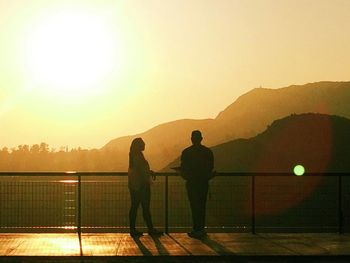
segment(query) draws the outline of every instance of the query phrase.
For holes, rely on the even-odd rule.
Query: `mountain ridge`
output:
[[[203,134],[205,144],[209,146],[216,145],[239,138],[249,138],[258,134],[265,130],[274,120],[293,114],[298,114],[310,112],[334,115],[350,118],[350,82],[340,82],[322,81],[300,85],[292,85],[278,89],[260,88],[253,89],[239,97],[222,111],[213,119],[202,119],[198,120],[188,119],[177,120],[157,125],[145,132],[129,136],[125,136],[114,139],[101,148],[102,151],[108,151],[117,155],[119,159],[121,166],[115,167],[116,170],[127,170],[127,158],[130,144],[133,138],[138,137],[142,137],[146,144],[145,154],[151,165],[154,170],[160,170],[179,155],[182,149],[190,145],[190,134],[192,130],[201,130]]]
[[[295,165],[300,164],[304,165],[307,172],[321,173],[330,172],[348,172],[350,169],[350,136],[350,119],[333,115],[309,113],[293,114],[284,118],[276,120],[263,132],[253,137],[246,139],[241,138],[211,147],[215,158],[215,169],[219,172],[258,172],[281,173],[292,172]],[[180,165],[179,157],[168,165],[161,171],[166,172],[172,171],[171,167]]]

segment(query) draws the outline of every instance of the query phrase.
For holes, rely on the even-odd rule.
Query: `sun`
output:
[[[41,88],[48,92],[58,93],[70,96],[78,96],[95,93],[102,87],[99,84],[109,76],[117,71],[120,65],[121,55],[120,46],[116,40],[115,35],[102,16],[98,16],[87,12],[80,12],[76,11],[70,11],[58,12],[41,18],[32,29],[28,37],[26,65],[33,82],[37,83]]]

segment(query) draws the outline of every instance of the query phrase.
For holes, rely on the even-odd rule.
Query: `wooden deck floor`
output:
[[[143,236],[139,239],[134,240],[128,234],[116,233],[108,234],[82,234],[82,248],[84,256],[140,256],[144,255],[175,256],[188,256],[192,255],[199,256],[233,255],[244,256],[301,256],[322,256],[327,255],[350,256],[350,235],[326,234],[262,234],[254,235],[246,233],[217,233],[209,234],[207,239],[203,240],[198,240],[190,238],[184,233],[174,233],[157,238],[153,238],[147,235]],[[0,256],[80,256],[80,251],[79,240],[76,234],[0,234]]]

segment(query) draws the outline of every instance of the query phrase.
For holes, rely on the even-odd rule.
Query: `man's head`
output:
[[[193,132],[192,130],[191,140],[194,146],[195,145],[200,145],[202,140],[202,135],[200,131],[198,130],[194,130]]]

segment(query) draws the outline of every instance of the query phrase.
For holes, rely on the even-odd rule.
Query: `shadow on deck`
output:
[[[75,234],[10,234],[0,234],[0,261],[5,262],[137,262],[233,262],[294,262],[298,261],[319,262],[350,262],[350,235],[326,234],[259,234],[255,235],[246,233],[210,233],[206,239],[198,240],[190,238],[185,233],[174,233],[157,238],[146,235],[134,240],[127,234],[120,233],[98,234],[82,234],[82,248],[83,256],[80,255],[79,237]]]

